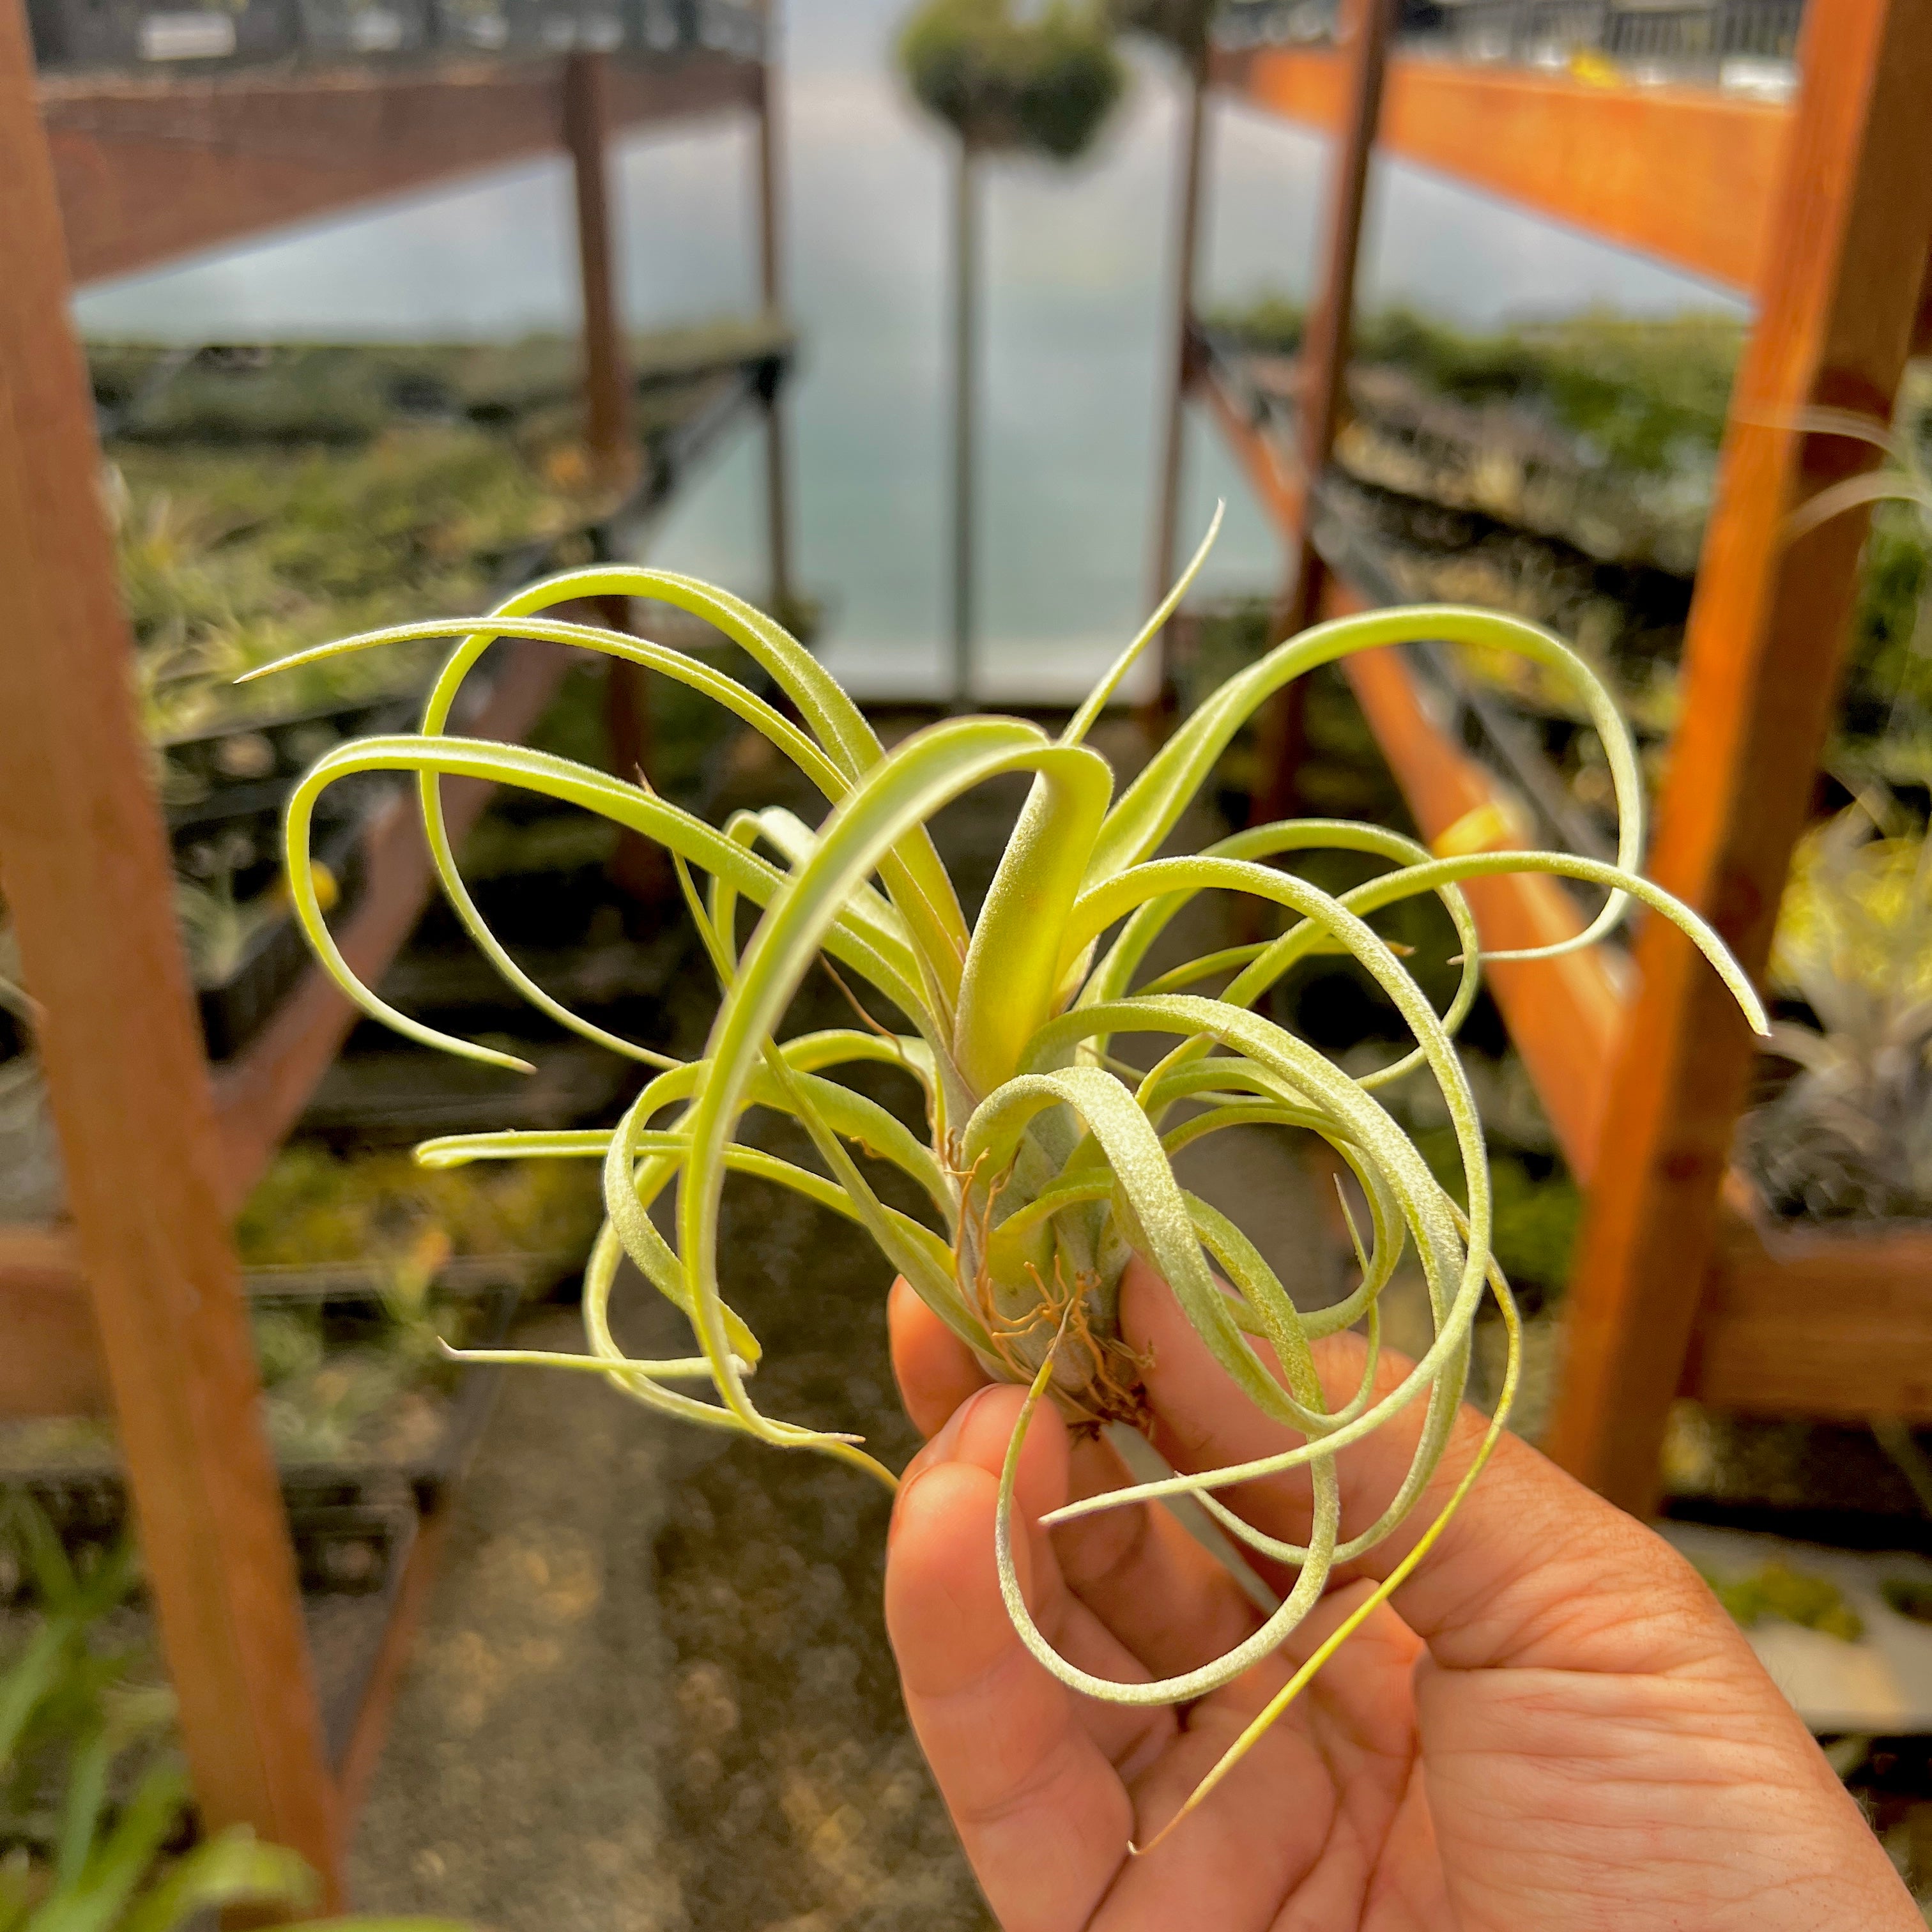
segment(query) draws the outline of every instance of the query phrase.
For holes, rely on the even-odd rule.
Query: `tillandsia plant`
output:
[[[646,1407],[783,1448],[819,1450],[893,1483],[860,1438],[766,1414],[751,1393],[760,1344],[718,1282],[721,1193],[733,1173],[775,1181],[854,1221],[992,1376],[1030,1386],[1001,1484],[997,1558],[1015,1624],[1042,1666],[1082,1692],[1124,1702],[1176,1702],[1204,1695],[1277,1648],[1321,1597],[1333,1569],[1388,1537],[1405,1521],[1443,1456],[1469,1366],[1472,1324],[1486,1292],[1498,1300],[1512,1340],[1498,1432],[1514,1384],[1516,1318],[1491,1252],[1492,1198],[1481,1127],[1453,1036],[1478,994],[1479,940],[1460,886],[1473,877],[1542,872],[1605,889],[1604,907],[1572,946],[1600,940],[1634,897],[1688,932],[1761,1030],[1760,1003],[1718,940],[1694,915],[1640,876],[1641,784],[1628,736],[1604,688],[1567,646],[1523,621],[1466,608],[1385,610],[1324,623],[1280,645],[1210,695],[1122,792],[1088,734],[1204,560],[1212,530],[1186,573],[1058,736],[1013,718],[954,717],[884,749],[853,700],[789,635],[744,602],[688,577],[646,568],[593,568],[550,578],[460,626],[444,620],[386,629],[330,647],[344,652],[465,632],[430,692],[420,732],[344,744],[319,760],[290,798],[286,826],[296,905],[321,958],[362,1010],[422,1043],[512,1070],[525,1064],[398,1012],[358,981],[327,931],[310,884],[310,826],[319,795],[339,778],[378,770],[415,772],[430,845],[449,903],[507,982],[563,1026],[655,1070],[614,1131],[476,1134],[428,1142],[418,1156],[432,1164],[527,1156],[602,1160],[605,1218],[584,1279],[587,1356],[515,1356],[595,1371]],[[1513,649],[1571,679],[1604,740],[1622,814],[1617,863],[1534,850],[1438,856],[1393,831],[1351,821],[1299,819],[1243,830],[1196,854],[1156,856],[1243,722],[1291,680],[1356,652],[1421,637]],[[1108,1682],[1059,1657],[1033,1623],[1018,1588],[1010,1524],[1022,1442],[1042,1399],[1086,1425],[1141,1420],[1140,1366],[1119,1336],[1118,1284],[1135,1252],[1164,1276],[1204,1343],[1251,1402],[1304,1439],[1268,1462],[1169,1477],[1074,1504],[1054,1518],[1190,1493],[1236,1538],[1298,1572],[1295,1586],[1254,1635],[1210,1665],[1151,1684]],[[532,981],[488,929],[460,878],[436,790],[444,775],[502,782],[584,807],[668,848],[723,992],[703,1057],[681,1064],[572,1012]],[[827,802],[816,831],[783,810],[743,811],[717,828],[636,784],[537,751],[454,737],[446,728],[460,688],[493,641],[508,636],[576,644],[706,692],[790,759]],[[1328,1142],[1360,1184],[1369,1221],[1358,1283],[1340,1304],[1306,1312],[1238,1226],[1178,1182],[1171,1157],[1204,1136],[1251,1122],[1309,1131]],[[1414,1036],[1413,1048],[1359,1080],[1254,1008],[1296,959],[1316,950],[1349,954],[1374,978]],[[740,645],[784,693],[798,722],[706,664],[656,643],[542,614],[568,602],[614,596],[656,599],[704,618]],[[931,836],[934,814],[976,785],[1016,772],[1032,783],[982,908],[970,923]],[[1286,932],[1143,977],[1148,950],[1192,899],[1208,892],[1239,894],[1292,916]],[[1336,1456],[1417,1402],[1426,1416],[1407,1479],[1378,1520],[1342,1532]],[[1417,894],[1441,901],[1462,946],[1454,995],[1439,1013],[1369,916]],[[682,1360],[628,1360],[612,1336],[609,1298],[624,1256],[690,1321],[698,1352]],[[1378,1298],[1412,1245],[1426,1282],[1435,1339],[1393,1389],[1375,1393]],[[1377,1090],[1424,1070],[1440,1088],[1460,1155],[1465,1214],[1377,1097]],[[902,1022],[778,1036],[789,1002],[821,955],[889,1004]],[[1215,1492],[1274,1468],[1306,1468],[1315,1498],[1309,1543],[1289,1547],[1252,1529]],[[925,1135],[830,1076],[861,1062],[907,1069],[924,1092]],[[1339,1408],[1324,1396],[1311,1345],[1358,1323],[1366,1326],[1372,1372]],[[814,1172],[740,1143],[739,1122],[754,1107],[794,1116],[824,1163]],[[1388,869],[1336,896],[1268,862],[1328,848],[1371,856]],[[929,1208],[922,1220],[881,1202],[854,1156],[855,1148],[910,1176]],[[1228,1754],[1224,1771],[1372,1606],[1363,1605]],[[1171,1042],[1148,1071],[1117,1059],[1109,1043],[1138,1034]],[[676,1184],[675,1238],[662,1234],[649,1210]],[[760,909],[741,947],[740,902]],[[1374,1600],[1405,1576],[1440,1521]]]

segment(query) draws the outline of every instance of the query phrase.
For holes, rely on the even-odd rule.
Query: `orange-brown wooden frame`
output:
[[[301,1852],[322,1876],[324,1906],[341,1902],[344,1846],[440,1537],[434,1522],[418,1539],[339,1780],[328,1763],[276,1470],[260,1422],[260,1390],[230,1222],[346,1037],[354,1010],[315,969],[244,1053],[212,1076],[203,1058],[173,912],[171,866],[126,671],[131,646],[98,487],[99,457],[84,365],[67,315],[71,272],[98,277],[464,171],[565,146],[576,160],[590,426],[604,460],[622,462],[629,412],[609,228],[605,143],[623,124],[744,105],[766,118],[770,68],[706,52],[666,70],[600,58],[313,75],[245,74],[181,84],[94,79],[37,85],[22,9],[0,0],[0,568],[14,592],[14,616],[0,647],[0,870],[29,986],[40,1002],[40,1045],[68,1176],[70,1222],[0,1232],[0,1414],[114,1412],[197,1801],[208,1825],[242,1822]],[[413,810],[400,800],[369,834],[368,889],[338,938],[352,968],[373,982],[406,938],[428,896],[431,868]],[[472,735],[520,739],[554,692],[566,654],[529,640],[510,644]],[[776,155],[768,124],[760,128],[760,250],[773,262]],[[471,824],[491,788],[462,780],[444,785],[452,830]]]
[[[1760,297],[1760,313],[1739,383],[1687,644],[1686,723],[1664,798],[1658,876],[1712,917],[1753,970],[1761,968],[1790,848],[1808,806],[1852,598],[1863,519],[1851,518],[1787,548],[1784,518],[1794,502],[1872,459],[1856,446],[1796,432],[1796,412],[1825,402],[1886,418],[1909,345],[1932,339],[1932,165],[1918,122],[1932,89],[1932,16],[1892,0],[1810,9],[1798,109],[1764,108],[1685,91],[1618,88],[1398,60],[1390,65],[1378,138],[1388,151]],[[1768,1233],[1747,1200],[1718,1198],[1749,1042],[1660,921],[1640,940],[1638,998],[1627,1005],[1606,969],[1574,958],[1499,970],[1496,992],[1574,1168],[1592,1183],[1588,1229],[1570,1298],[1571,1333],[1550,1444],[1558,1458],[1628,1508],[1651,1504],[1667,1402],[1683,1387],[1733,1405],[1932,1415],[1932,1361],[1900,1359],[1900,1283],[1928,1257],[1922,1239],[1874,1236],[1867,1263],[1855,1244]],[[1384,652],[1361,660],[1352,681],[1426,835],[1439,836],[1451,814],[1496,799],[1494,782],[1434,724],[1399,656]],[[1342,56],[1268,50],[1222,58],[1220,76],[1256,104],[1357,136]],[[1574,926],[1545,880],[1484,881],[1478,915],[1490,946],[1540,943]],[[1210,387],[1210,400],[1290,543],[1303,542],[1303,488],[1230,394]],[[1836,1283],[1834,1328],[1805,1292],[1828,1276]],[[1340,381],[1332,353],[1304,382]]]

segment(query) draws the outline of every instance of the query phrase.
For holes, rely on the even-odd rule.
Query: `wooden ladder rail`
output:
[[[1843,194],[1864,165],[1868,214],[1838,258],[1840,304],[1809,391],[1780,363],[1786,408],[1829,398],[1886,416],[1895,385],[1901,310],[1915,354],[1932,351],[1932,262],[1918,196],[1880,202],[1892,182],[1909,180],[1914,156],[1894,118],[1892,136],[1825,153],[1797,128],[1822,108],[1758,109],[1684,91],[1588,90],[1566,82],[1394,61],[1380,134],[1386,148],[1536,210],[1758,294],[1764,310],[1754,351],[1761,364],[1792,340],[1790,276],[1814,257],[1820,232],[1793,225],[1792,192],[1776,193],[1790,154],[1824,192]],[[1843,1418],[1879,1411],[1932,1418],[1932,1323],[1918,1306],[1932,1245],[1912,1230],[1858,1244],[1769,1229],[1745,1190],[1717,1190],[1737,1093],[1705,1128],[1696,1187],[1718,1232],[1710,1269],[1685,1291],[1674,1229],[1651,1238],[1675,1268],[1652,1292],[1672,1302],[1667,1324],[1605,1315],[1580,1274],[1583,1339],[1570,1357],[1568,1392],[1636,1370],[1644,1413],[1618,1456],[1605,1449],[1601,1388],[1594,1438],[1567,1402],[1557,1421],[1557,1451],[1634,1508],[1650,1500],[1666,1402],[1678,1389],[1726,1406]],[[1618,988],[1593,955],[1494,973],[1510,1034],[1530,1058],[1572,1168],[1588,1180],[1606,1138],[1629,1154],[1625,1120],[1610,1118],[1608,1088],[1642,1048],[1618,1051],[1626,1018]],[[1412,682],[1390,653],[1374,652],[1349,668],[1352,682],[1430,837],[1456,797],[1492,790],[1415,706]],[[1263,106],[1342,133],[1351,121],[1342,56],[1274,51],[1216,58],[1216,77]],[[1754,779],[1778,788],[1786,825],[1781,854],[1759,849],[1747,883],[1767,937],[1796,822],[1808,795],[1818,740],[1794,750],[1789,730],[1767,752],[1759,722]],[[1748,582],[1735,556],[1742,531],[1766,581],[1780,567],[1811,594],[1826,590],[1812,550],[1780,565],[1780,508],[1718,506],[1733,553],[1726,564],[1707,548],[1703,573]],[[1290,542],[1300,535],[1300,486],[1216,382],[1206,395]],[[1536,910],[1513,892],[1478,914],[1490,944],[1535,944]],[[1871,19],[1834,16],[1807,62],[1836,68]],[[1813,488],[1860,460],[1811,439],[1798,460]],[[1841,633],[1859,532],[1839,533],[1834,598]],[[1650,157],[1660,145],[1687,158],[1667,196]],[[1892,45],[1891,82],[1923,56],[1900,40]],[[1720,626],[1707,616],[1706,662],[1724,664]],[[1323,610],[1348,608],[1350,587],[1331,580]],[[1802,627],[1820,621],[1816,595],[1786,620]],[[1874,358],[1870,328],[1882,317],[1892,338]],[[1817,675],[1799,693],[1828,705]],[[1710,749],[1694,732],[1687,769]],[[1884,31],[1922,34],[1923,18]],[[1762,423],[1733,422],[1734,440]]]
[[[86,369],[70,326],[65,244],[22,8],[0,6],[0,560],[14,605],[0,646],[0,865],[28,983],[40,1001],[40,1047],[66,1167],[70,1205],[115,1407],[155,1614],[202,1820],[214,1830],[240,1822],[299,1852],[320,1874],[329,1903],[342,1897],[341,1835],[276,1468],[262,1424],[260,1383],[223,1186],[223,1150],[174,914],[172,864],[128,676],[133,640],[118,601]]]

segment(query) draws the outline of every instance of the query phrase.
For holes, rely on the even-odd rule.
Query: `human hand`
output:
[[[910,1414],[932,1439],[908,1470],[892,1517],[885,1606],[910,1716],[976,1873],[1005,1932],[1600,1932],[1611,1928],[1652,1932],[1924,1932],[1922,1916],[1820,1751],[1695,1572],[1661,1540],[1508,1435],[1442,1535],[1388,1604],[1372,1614],[1222,1784],[1154,1852],[1136,1858],[1300,1663],[1413,1546],[1474,1454],[1484,1424],[1466,1408],[1455,1441],[1407,1523],[1358,1564],[1338,1567],[1326,1598],[1276,1656],[1192,1706],[1150,1709],[1097,1702],[1066,1689],[1024,1651],[1000,1598],[993,1549],[998,1477],[1024,1392],[985,1382],[970,1355],[901,1282],[890,1304],[894,1360]],[[1228,1650],[1260,1621],[1236,1582],[1162,1509],[1126,1508],[1045,1531],[1037,1520],[1061,1503],[1130,1480],[1104,1441],[1076,1440],[1043,1405],[1020,1464],[1015,1551],[1032,1614],[1061,1654],[1094,1674],[1141,1682],[1190,1670]],[[1136,1261],[1123,1282],[1123,1334],[1146,1356],[1156,1446],[1184,1472],[1249,1460],[1292,1444],[1226,1379],[1157,1276]],[[1408,1463],[1419,1405],[1339,1456],[1345,1526],[1378,1516]],[[1306,1538],[1309,1491],[1297,1472],[1222,1492],[1222,1500],[1277,1538]],[[1332,1400],[1354,1391],[1364,1345],[1346,1334],[1316,1345]],[[1390,1386],[1408,1366],[1386,1356],[1378,1381]]]

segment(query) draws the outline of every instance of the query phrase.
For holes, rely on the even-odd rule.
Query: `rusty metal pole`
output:
[[[774,10],[769,4],[764,10],[765,56],[760,76],[757,134],[760,289],[762,306],[767,317],[777,317],[784,312],[782,214],[779,131],[776,124],[780,74],[774,50],[776,29]],[[793,595],[788,433],[782,386],[775,384],[765,403],[765,448],[770,608],[782,622],[790,624]]]
[[[241,1824],[298,1851],[320,1871],[332,1902],[341,1896],[340,1832],[277,1472],[262,1420],[260,1382],[224,1196],[222,1146],[174,912],[172,862],[131,692],[131,638],[116,594],[115,555],[99,493],[100,458],[84,362],[70,328],[66,254],[22,9],[0,3],[0,575],[10,587],[10,621],[0,641],[0,864],[27,980],[42,1005],[40,1046],[64,1157],[70,1209],[110,1388],[144,1560],[201,1817],[210,1829]]]
[[[978,237],[976,160],[970,138],[962,134],[955,177],[955,377],[952,580],[952,703],[963,708],[970,701],[974,623],[974,404],[976,378],[974,350],[977,302]]]
[[[1208,45],[1204,38],[1190,52],[1181,167],[1178,189],[1171,306],[1172,334],[1162,436],[1161,478],[1149,593],[1149,608],[1156,608],[1172,583],[1178,564],[1179,526],[1184,481],[1187,402],[1195,376],[1194,321],[1208,98]],[[1160,735],[1172,712],[1175,698],[1172,652],[1174,622],[1171,620],[1158,642],[1158,684],[1142,719],[1150,735]]]
[[[1844,514],[1792,542],[1785,534],[1790,509],[1876,459],[1862,442],[1795,431],[1792,419],[1806,406],[1827,406],[1888,420],[1915,323],[1932,230],[1932,167],[1927,160],[1926,104],[1932,100],[1932,13],[1922,0],[1836,0],[1808,10],[1799,65],[1804,79],[1782,178],[1760,313],[1738,379],[1684,644],[1682,710],[1650,870],[1658,882],[1706,915],[1754,976],[1765,966],[1791,849],[1802,827],[1830,720],[1856,590],[1865,512]],[[1628,1509],[1645,1513],[1655,1502],[1660,1438],[1686,1365],[1753,1042],[1730,997],[1676,928],[1652,918],[1636,943],[1642,990],[1628,1018],[1611,1087],[1577,1267],[1568,1294],[1566,1359],[1546,1447],[1564,1467]]]
[[[562,130],[573,168],[581,293],[586,448],[600,482],[620,488],[632,479],[637,466],[632,389],[621,322],[608,151],[612,129],[608,56],[579,51],[567,57],[562,78]]]
[[[1298,535],[1286,584],[1271,628],[1271,642],[1293,634],[1311,622],[1318,611],[1324,568],[1310,539],[1313,492],[1329,462],[1343,408],[1367,175],[1378,122],[1394,0],[1351,0],[1342,29],[1347,66],[1346,121],[1331,156],[1324,268],[1308,316],[1300,358],[1300,452],[1302,496]],[[1303,747],[1305,687],[1298,680],[1272,700],[1260,722],[1261,759],[1251,810],[1254,823],[1287,817],[1295,802],[1295,775]]]

